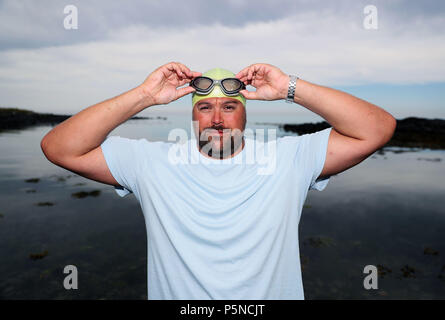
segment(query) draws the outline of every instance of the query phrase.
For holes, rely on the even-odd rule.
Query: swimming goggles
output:
[[[212,91],[212,90],[216,84],[220,86],[225,95],[230,96],[234,96],[238,95],[240,90],[246,89],[245,83],[236,78],[226,78],[219,80],[215,80],[204,76],[200,76],[195,78],[190,82],[190,86],[196,89],[195,93],[203,95],[207,94]]]

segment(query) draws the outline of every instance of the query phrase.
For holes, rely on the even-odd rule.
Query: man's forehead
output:
[[[199,101],[194,105],[197,106],[204,104],[218,104],[216,103],[224,104],[231,103],[242,104],[239,100],[227,97],[208,97],[210,98],[203,99]]]

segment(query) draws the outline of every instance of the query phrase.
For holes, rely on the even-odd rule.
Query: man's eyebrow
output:
[[[202,102],[200,102],[196,103],[196,106],[199,107],[203,106],[207,106],[211,105],[211,103],[204,101]],[[222,102],[222,104],[232,104],[237,105],[237,101],[229,100]]]
[[[211,104],[208,102],[199,102],[195,105],[198,107],[206,105],[207,106]]]

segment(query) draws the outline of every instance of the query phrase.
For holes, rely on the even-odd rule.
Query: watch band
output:
[[[289,79],[288,93],[285,101],[288,103],[293,103],[295,94],[296,83],[299,78],[298,77],[293,75],[289,75],[290,81]]]

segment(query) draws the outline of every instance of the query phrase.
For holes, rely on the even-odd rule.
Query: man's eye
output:
[[[210,107],[205,106],[203,107],[201,107],[200,110],[208,109]]]
[[[227,105],[226,108],[230,109],[234,109],[234,106],[230,105]]]

